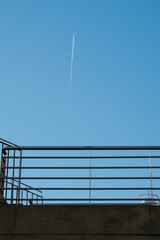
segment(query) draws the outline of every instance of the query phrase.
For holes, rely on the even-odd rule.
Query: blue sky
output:
[[[160,103],[159,93],[160,85],[160,14],[160,1],[142,0],[54,0],[0,0],[0,86],[1,92],[0,96],[1,108],[0,129],[1,137],[21,145],[160,145],[159,127],[160,121],[159,107]],[[69,95],[71,51],[73,34],[75,34],[75,42],[69,122],[69,128],[67,132],[67,116]]]

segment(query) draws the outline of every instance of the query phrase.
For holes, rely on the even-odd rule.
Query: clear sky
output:
[[[21,145],[160,145],[160,115],[159,111],[160,105],[160,13],[160,0],[154,0],[22,0],[0,0],[0,100],[1,104],[0,125],[0,137]],[[69,117],[69,126],[67,131],[67,118],[69,99],[72,42],[73,34],[75,34],[75,41]]]

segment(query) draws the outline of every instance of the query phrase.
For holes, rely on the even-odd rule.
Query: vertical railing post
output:
[[[153,202],[153,184],[152,171],[152,162],[151,149],[149,153],[150,169],[150,188],[151,194],[152,204]]]
[[[9,156],[10,152],[11,151],[7,150],[7,158],[5,158],[5,166],[6,170],[4,175],[5,177],[5,189],[6,187],[5,195],[5,199],[9,198],[8,197],[8,192],[9,194],[8,187],[8,183],[9,169],[8,171],[9,163],[9,159],[10,161]]]
[[[20,196],[21,182],[21,174],[22,168],[21,170],[22,164],[22,150],[20,150],[20,154],[19,165],[19,169],[18,184],[17,193],[16,200],[16,204],[17,206],[20,202]]]
[[[3,204],[4,198],[4,184],[5,170],[5,157],[3,156],[3,152],[1,152],[1,162],[0,177],[0,204]],[[2,148],[3,150],[3,146],[4,146],[2,143]]]
[[[12,173],[12,182],[11,187],[12,185],[11,189],[12,187],[11,192],[11,204],[13,204],[14,190],[14,184],[15,170],[15,151],[17,150],[14,150],[13,155],[13,161],[12,168],[13,166]]]
[[[1,186],[2,184],[1,189],[2,189],[1,193],[2,197],[1,195],[1,200],[2,204],[5,204],[6,203],[5,198],[6,197],[7,199],[7,189],[6,180],[7,182],[6,175],[6,156],[7,154],[5,150],[3,150],[4,145],[2,145],[2,150],[1,165]],[[5,187],[5,192],[4,190]]]
[[[91,184],[92,170],[92,161],[91,163],[92,157],[92,153],[90,148],[90,163],[89,161],[90,166],[89,179],[90,177],[89,182],[89,204],[91,204],[91,186],[92,188]]]
[[[26,205],[28,205],[28,190],[26,190]]]

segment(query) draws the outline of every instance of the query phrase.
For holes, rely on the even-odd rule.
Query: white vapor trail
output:
[[[73,69],[74,55],[75,39],[75,34],[73,34],[72,43],[71,56],[70,71],[70,76],[69,91],[68,106],[67,122],[67,137],[68,135],[69,127],[70,111],[71,99],[72,85],[72,81]]]
[[[71,92],[72,78],[73,69],[73,65],[74,53],[75,37],[75,34],[73,34],[72,42],[72,46],[71,57],[71,62],[70,75],[70,94]]]

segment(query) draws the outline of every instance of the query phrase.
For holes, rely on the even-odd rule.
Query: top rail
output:
[[[46,150],[132,150],[160,150],[160,146],[19,146],[15,145],[15,146],[4,147],[5,150],[18,150],[16,149],[23,150],[39,150],[37,151]]]

